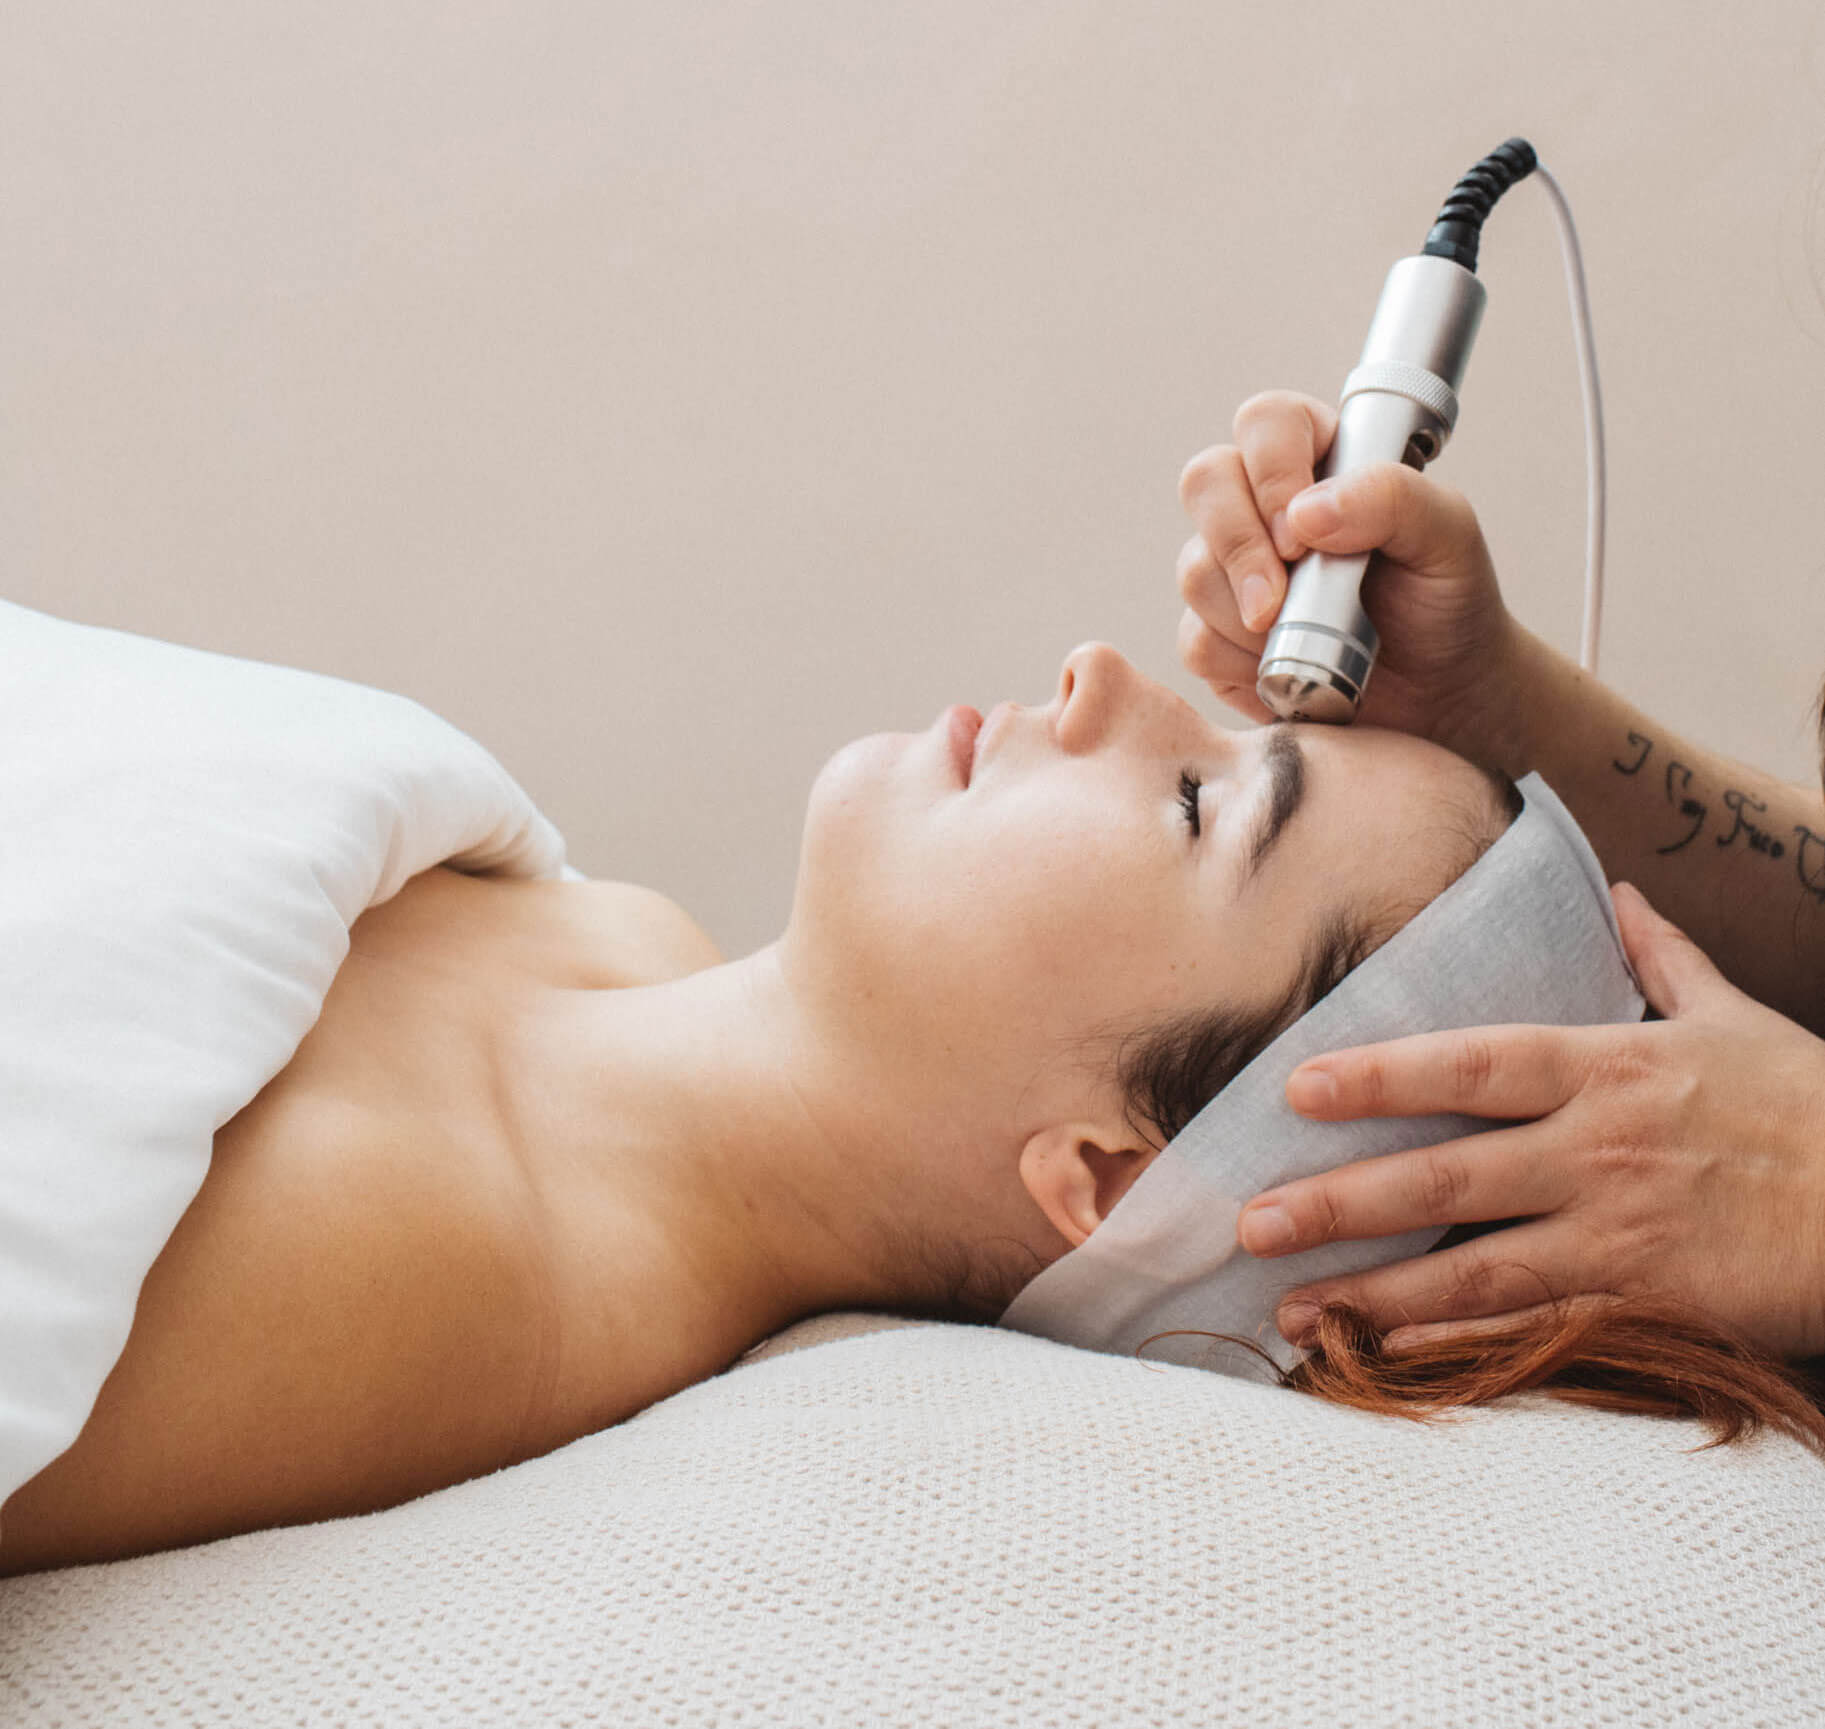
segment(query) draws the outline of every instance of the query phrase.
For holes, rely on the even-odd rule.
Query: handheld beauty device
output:
[[[1602,449],[1601,416],[1581,262],[1564,197],[1526,140],[1513,137],[1466,172],[1448,196],[1420,254],[1397,261],[1386,279],[1359,363],[1343,385],[1337,434],[1316,478],[1324,479],[1383,462],[1401,462],[1420,470],[1440,453],[1456,425],[1461,382],[1484,309],[1487,292],[1475,273],[1481,226],[1501,193],[1536,170],[1555,201],[1578,328],[1591,482],[1583,665],[1594,673],[1602,555]],[[1258,694],[1273,713],[1290,720],[1347,723],[1354,718],[1379,650],[1377,633],[1363,608],[1360,591],[1371,554],[1340,556],[1313,551],[1294,566],[1284,602],[1264,645],[1258,672]]]

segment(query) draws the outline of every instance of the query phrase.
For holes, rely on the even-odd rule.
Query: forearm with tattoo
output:
[[[1763,854],[1776,862],[1791,856],[1801,888],[1816,899],[1825,900],[1825,856],[1816,850],[1809,856],[1806,848],[1825,849],[1825,840],[1806,823],[1793,824],[1796,846],[1777,838],[1766,826],[1768,803],[1737,787],[1725,788],[1720,800],[1728,827],[1720,819],[1711,838],[1719,848],[1735,845],[1740,838],[1747,851]],[[1664,789],[1667,806],[1676,808],[1683,832],[1654,850],[1661,857],[1678,852],[1700,838],[1711,815],[1711,806],[1692,793],[1693,768],[1669,754],[1664,764]],[[1655,742],[1632,729],[1627,736],[1633,760],[1613,759],[1611,766],[1626,777],[1640,773],[1654,753]]]
[[[1520,631],[1512,690],[1503,720],[1478,736],[1450,740],[1458,749],[1518,776],[1534,768],[1558,791],[1586,831],[1610,879],[1633,881],[1665,916],[1683,928],[1740,988],[1825,1035],[1825,801],[1816,789],[1791,785],[1678,737],[1529,633]]]

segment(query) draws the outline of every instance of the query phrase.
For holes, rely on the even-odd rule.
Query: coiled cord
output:
[[[1423,254],[1449,257],[1473,272],[1476,268],[1481,228],[1493,205],[1511,185],[1535,171],[1538,156],[1527,139],[1511,138],[1484,157],[1462,176],[1446,199],[1423,248]]]

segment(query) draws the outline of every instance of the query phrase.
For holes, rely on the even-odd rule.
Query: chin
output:
[[[800,863],[801,889],[807,876],[829,884],[832,878],[851,878],[872,855],[888,828],[889,770],[895,753],[896,735],[878,734],[853,740],[834,753],[819,770],[808,795],[801,840]]]
[[[824,764],[814,780],[809,797],[806,822],[807,831],[830,812],[857,808],[878,812],[886,804],[911,737],[905,734],[879,733],[855,739],[835,752]]]
[[[872,947],[870,931],[885,919],[895,926],[915,911],[906,898],[919,884],[930,843],[931,802],[939,789],[931,784],[930,765],[911,757],[920,735],[882,733],[856,739],[835,752],[818,772],[807,798],[794,896],[795,919],[809,913],[825,931],[842,930],[842,946]]]

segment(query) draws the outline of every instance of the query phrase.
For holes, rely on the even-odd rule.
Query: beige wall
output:
[[[726,4],[332,0],[306,5],[0,3],[0,562],[7,596],[51,612],[382,684],[415,695],[488,743],[565,830],[582,869],[654,884],[681,899],[732,953],[776,934],[788,908],[806,789],[830,752],[859,733],[926,727],[948,702],[1045,701],[1070,646],[1100,636],[1197,699],[1174,660],[1177,471],[1253,390],[1279,382],[1335,396],[1391,261],[1415,248],[1450,181],[1510,132],[1528,134],[1568,189],[1584,233],[1612,439],[1607,677],[1668,722],[1796,778],[1814,769],[1806,702],[1825,665],[1825,503],[1816,479],[1825,378],[1825,29],[1816,0],[1736,5],[1471,4]],[[1437,470],[1477,502],[1515,610],[1559,645],[1575,647],[1582,563],[1584,454],[1559,250],[1543,192],[1523,185],[1497,211],[1482,250],[1490,301],[1457,439]]]

